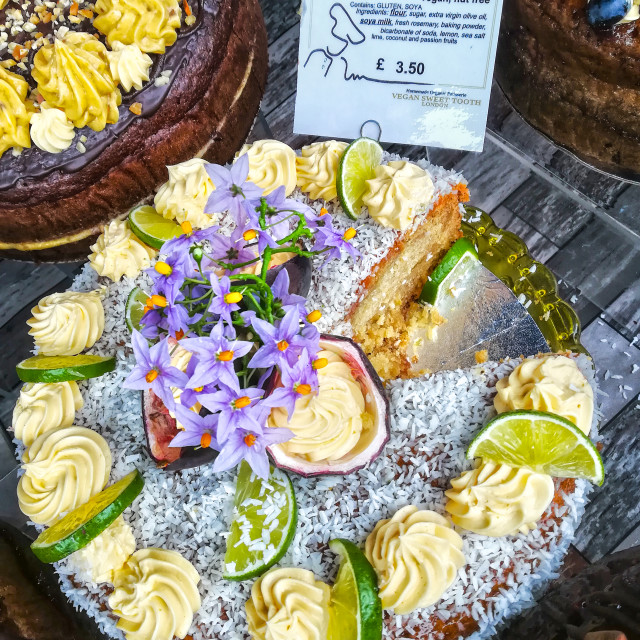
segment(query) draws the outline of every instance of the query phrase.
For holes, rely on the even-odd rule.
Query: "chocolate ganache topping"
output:
[[[42,179],[54,172],[73,174],[85,168],[111,145],[138,120],[153,116],[169,96],[175,80],[186,67],[194,63],[201,45],[199,41],[204,35],[205,23],[215,20],[220,0],[190,0],[190,10],[196,21],[187,26],[183,18],[176,42],[161,55],[152,55],[153,65],[150,70],[150,80],[139,90],[123,91],[118,121],[97,132],[87,127],[76,130],[76,135],[70,147],[61,153],[54,154],[44,151],[33,145],[16,155],[8,151],[0,157],[0,199],[3,192],[25,181]],[[21,74],[28,82],[31,88],[35,88],[35,83],[30,73],[33,57],[37,50],[32,48],[22,64],[12,66],[10,71]],[[70,29],[96,34],[104,43],[104,37],[95,30],[90,20],[85,19],[78,24],[69,23]],[[51,21],[46,23],[40,22],[36,29],[51,41],[59,25]],[[12,42],[20,44],[34,40],[33,33],[23,31],[10,38]],[[5,25],[7,12],[12,11],[12,2],[0,11],[0,23]],[[140,104],[140,115],[131,111],[130,107],[136,103]],[[11,59],[6,48],[0,55],[3,60]]]

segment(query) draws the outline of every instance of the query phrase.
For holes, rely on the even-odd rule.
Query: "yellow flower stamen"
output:
[[[199,387],[194,388],[194,391],[198,393],[202,392],[204,387],[203,386],[199,386]]]
[[[188,235],[192,235],[193,229],[192,224],[187,220],[183,221],[185,222],[180,223],[180,226],[184,234]]]
[[[185,332],[181,329],[175,332],[175,339],[179,341],[180,340],[185,337]]]
[[[345,232],[343,236],[344,241],[349,241],[355,237],[357,232],[354,228],[350,227]]]
[[[161,295],[155,295],[151,296],[152,304],[155,306],[163,308],[167,306],[167,301],[165,297]]]
[[[255,435],[253,434],[247,434],[244,439],[245,444],[250,447],[255,445],[257,439]]]
[[[326,358],[317,358],[312,364],[313,369],[316,370],[326,367],[328,364],[328,359]]]
[[[324,215],[328,214],[328,210],[324,207],[322,207],[320,211],[320,216],[324,216]]]
[[[237,409],[241,409],[246,407],[251,403],[251,399],[247,396],[242,396],[238,398],[237,398],[234,403],[234,408]]]
[[[311,386],[307,384],[297,384],[295,388],[296,393],[300,394],[301,395],[307,395],[312,392],[311,391]]]
[[[315,310],[311,312],[306,316],[307,321],[311,323],[317,322],[322,316],[321,312],[319,310]]]
[[[250,241],[256,238],[257,234],[255,230],[251,229],[249,229],[243,233],[243,239],[246,241]]]
[[[210,433],[206,432],[202,434],[202,435],[200,443],[203,448],[207,448],[210,447],[212,441],[212,437]]]
[[[282,353],[283,352],[288,348],[289,344],[286,340],[283,340],[277,343],[277,345],[278,351],[279,349]]]
[[[224,296],[224,302],[227,304],[235,304],[240,302],[243,298],[242,294],[239,292],[230,292]]]
[[[167,276],[171,275],[173,270],[171,266],[167,263],[162,261],[158,261],[154,267],[157,272],[162,275]]]
[[[224,350],[226,351],[221,351],[218,355],[218,360],[225,362],[229,362],[233,359],[234,353],[232,350]]]
[[[146,374],[145,379],[149,384],[153,382],[158,376],[159,374],[157,370],[156,369],[152,369]]]

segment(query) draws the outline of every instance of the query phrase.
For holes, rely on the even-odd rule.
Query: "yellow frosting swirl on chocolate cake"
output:
[[[383,226],[403,230],[409,227],[421,205],[426,205],[434,193],[434,184],[426,171],[413,163],[402,161],[392,161],[387,164],[376,167],[374,178],[366,181],[366,187],[363,197],[363,203],[368,207],[369,213],[374,220]]]
[[[552,477],[522,468],[513,468],[507,465],[483,461],[478,468],[465,472],[459,477],[451,481],[452,488],[445,492],[448,499],[446,509],[451,515],[453,522],[462,528],[479,534],[494,537],[528,532],[547,509],[554,496],[554,485]]]
[[[248,180],[262,188],[265,194],[269,194],[280,186],[285,186],[285,195],[290,195],[296,187],[297,176],[296,171],[296,154],[287,144],[274,140],[261,140],[249,145],[244,145],[236,157],[247,154],[249,159],[249,171]]]
[[[13,148],[17,150],[30,147],[31,143],[29,135],[29,123],[31,114],[27,107],[26,99],[29,89],[27,82],[20,76],[0,67],[0,156],[8,149]]]
[[[35,55],[32,76],[38,84],[38,89],[49,106],[62,109],[76,128],[87,126],[96,131],[104,129],[107,123],[116,123],[119,117],[118,106],[121,101],[121,95],[111,75],[106,47],[97,39],[87,33],[77,32],[69,32],[62,39],[56,38],[54,43],[43,45]]]
[[[380,521],[367,539],[365,552],[378,576],[380,597],[384,608],[393,609],[396,614],[405,614],[430,605],[438,601],[456,578],[458,571],[466,562],[462,552],[463,542],[446,518],[432,511],[420,510],[414,506],[408,506],[401,509],[390,519]]]
[[[136,44],[142,52],[164,54],[167,47],[175,43],[177,36],[176,30],[180,27],[181,12],[178,0],[98,0],[95,4],[95,11],[97,15],[92,25],[105,36],[108,43],[112,48],[116,41],[127,45]]]
[[[52,294],[40,300],[37,306],[31,309],[33,317],[26,322],[30,327],[29,333],[42,354],[52,356],[59,355],[76,355],[93,346],[102,335],[104,328],[104,309],[102,303],[102,290],[85,293],[70,291]]]
[[[84,547],[70,556],[68,560],[69,566],[80,578],[96,583],[112,581],[114,572],[121,568],[135,550],[136,544],[132,529],[121,514],[112,524]]]
[[[71,426],[75,418],[75,412],[83,406],[84,402],[76,381],[54,383],[28,383],[23,386],[13,412],[12,421],[12,427],[16,438],[22,441],[28,448],[37,437],[55,428]]]
[[[71,145],[75,135],[75,130],[73,125],[68,119],[63,110],[56,108],[51,108],[46,102],[42,103],[40,112],[34,113],[31,118],[31,125],[30,132],[31,138],[36,146],[41,149],[50,153],[60,153],[66,149]]]
[[[559,355],[552,354],[542,357],[525,359],[509,376],[498,381],[496,385],[497,394],[494,399],[494,406],[499,413],[515,410],[535,410],[553,413],[570,420],[588,436],[591,429],[594,405],[593,390],[573,359]]]
[[[113,577],[114,592],[108,598],[109,605],[116,615],[121,616],[116,626],[124,632],[127,640],[171,640],[175,637],[184,638],[188,632],[192,622],[194,613],[199,609],[201,602],[197,586],[200,580],[198,573],[192,564],[175,551],[153,548],[137,550],[120,569],[115,571]]]
[[[329,618],[330,587],[323,582],[316,580],[312,572],[304,569],[282,568],[270,570],[255,582],[252,588],[251,597],[246,604],[246,610],[249,630],[252,640],[326,640]]]
[[[206,161],[198,158],[194,158],[185,162],[168,167],[169,180],[160,187],[154,198],[154,205],[158,213],[168,219],[174,219],[180,224],[187,221],[196,229],[206,228],[213,225],[218,220],[217,216],[203,213],[209,198],[215,187],[205,169]]]
[[[133,88],[138,90],[142,89],[144,83],[149,81],[149,70],[152,65],[152,59],[145,53],[143,53],[137,44],[132,44],[126,45],[116,40],[112,45],[112,50],[107,53],[111,74],[115,82],[119,83],[125,91],[129,91]]]
[[[123,275],[132,278],[136,277],[142,270],[149,267],[151,259],[156,255],[155,250],[140,241],[131,230],[127,221],[113,220],[105,229],[91,248],[92,252],[89,256],[89,263],[99,275],[108,277],[114,281],[119,281]]]
[[[311,199],[319,199],[330,201],[337,199],[336,179],[340,160],[347,146],[347,143],[336,141],[325,141],[312,144],[301,148],[301,156],[296,158],[297,172],[297,185],[302,191],[307,193]]]
[[[317,358],[327,358],[328,364],[318,371],[319,388],[317,394],[301,395],[296,401],[295,410],[290,420],[286,408],[273,408],[267,424],[271,427],[281,427],[290,429],[294,434],[294,438],[280,445],[288,454],[301,456],[313,462],[323,460],[332,461],[337,460],[351,452],[358,443],[362,432],[373,421],[366,412],[365,401],[360,385],[354,378],[348,365],[333,351],[320,351]]]
[[[49,431],[38,437],[24,453],[22,467],[25,471],[18,484],[18,497],[20,509],[34,522],[38,524],[50,525],[65,513],[85,503],[105,487],[109,478],[111,465],[111,455],[108,444],[103,437],[91,429],[75,426],[70,426]]]

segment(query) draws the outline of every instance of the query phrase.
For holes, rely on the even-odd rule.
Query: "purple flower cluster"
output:
[[[128,388],[153,391],[173,414],[181,430],[170,445],[212,447],[219,452],[214,464],[215,471],[225,471],[245,458],[259,476],[267,478],[269,471],[268,447],[294,437],[288,429],[268,427],[268,417],[273,407],[284,407],[291,417],[298,397],[318,392],[318,378],[314,365],[319,349],[319,333],[311,321],[304,297],[289,293],[289,274],[282,268],[270,286],[265,277],[274,255],[285,252],[310,257],[340,258],[343,251],[354,257],[359,255],[350,242],[356,231],[337,232],[326,209],[318,216],[309,206],[285,197],[284,187],[264,196],[260,188],[248,181],[249,159],[243,154],[230,169],[213,164],[205,167],[215,186],[205,209],[209,214],[227,211],[236,226],[229,236],[222,233],[217,226],[195,231],[183,223],[184,234],[165,243],[156,264],[147,271],[153,284],[139,328],[131,338],[136,363],[125,384]],[[174,353],[189,363],[181,370],[172,359]]]

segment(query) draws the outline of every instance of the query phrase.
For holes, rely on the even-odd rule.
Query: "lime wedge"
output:
[[[144,314],[144,308],[148,298],[148,294],[136,286],[130,293],[127,299],[125,311],[125,320],[127,327],[131,332],[140,330],[140,322]]]
[[[377,577],[375,571],[362,551],[353,543],[343,539],[335,539],[329,542],[330,549],[340,556],[341,561],[337,577],[331,593],[329,630],[327,636],[327,640],[379,640],[382,636],[382,605],[378,593]]]
[[[225,566],[223,577],[230,580],[241,581],[257,577],[274,565],[282,558],[293,540],[297,524],[297,506],[293,486],[287,475],[278,469],[272,467],[268,480],[263,480],[254,474],[247,463],[243,461],[237,479],[234,506],[234,517],[231,528],[224,560]]]
[[[423,288],[420,298],[420,302],[430,304],[438,308],[442,307],[445,296],[456,298],[456,288],[461,285],[470,271],[479,264],[478,256],[473,244],[467,238],[461,238],[455,242],[429,277]]]
[[[133,502],[143,488],[144,481],[138,470],[134,470],[120,480],[94,496],[86,503],[76,508],[40,534],[30,547],[34,553],[42,562],[51,563],[62,559],[87,545],[115,521],[118,516]]]
[[[340,160],[336,185],[339,198],[342,207],[348,216],[355,220],[360,214],[362,205],[362,199],[366,186],[366,181],[375,177],[375,168],[381,164],[383,150],[379,143],[369,138],[364,137],[355,140],[347,147]]]
[[[165,218],[156,212],[154,208],[148,205],[142,205],[130,211],[128,220],[131,229],[136,236],[143,242],[153,248],[159,250],[166,241],[183,234],[182,228],[175,221]]]
[[[596,447],[586,435],[570,421],[553,414],[535,411],[514,411],[501,414],[489,422],[485,428],[475,437],[467,451],[467,458],[481,458],[515,467],[524,467],[556,477],[567,478],[585,478],[598,485],[602,485],[604,478],[604,468],[602,459]]]
[[[16,366],[18,377],[25,382],[52,383],[93,378],[98,377],[115,369],[116,361],[115,356],[104,356],[82,354],[71,356],[44,356],[38,355],[24,360]]]

